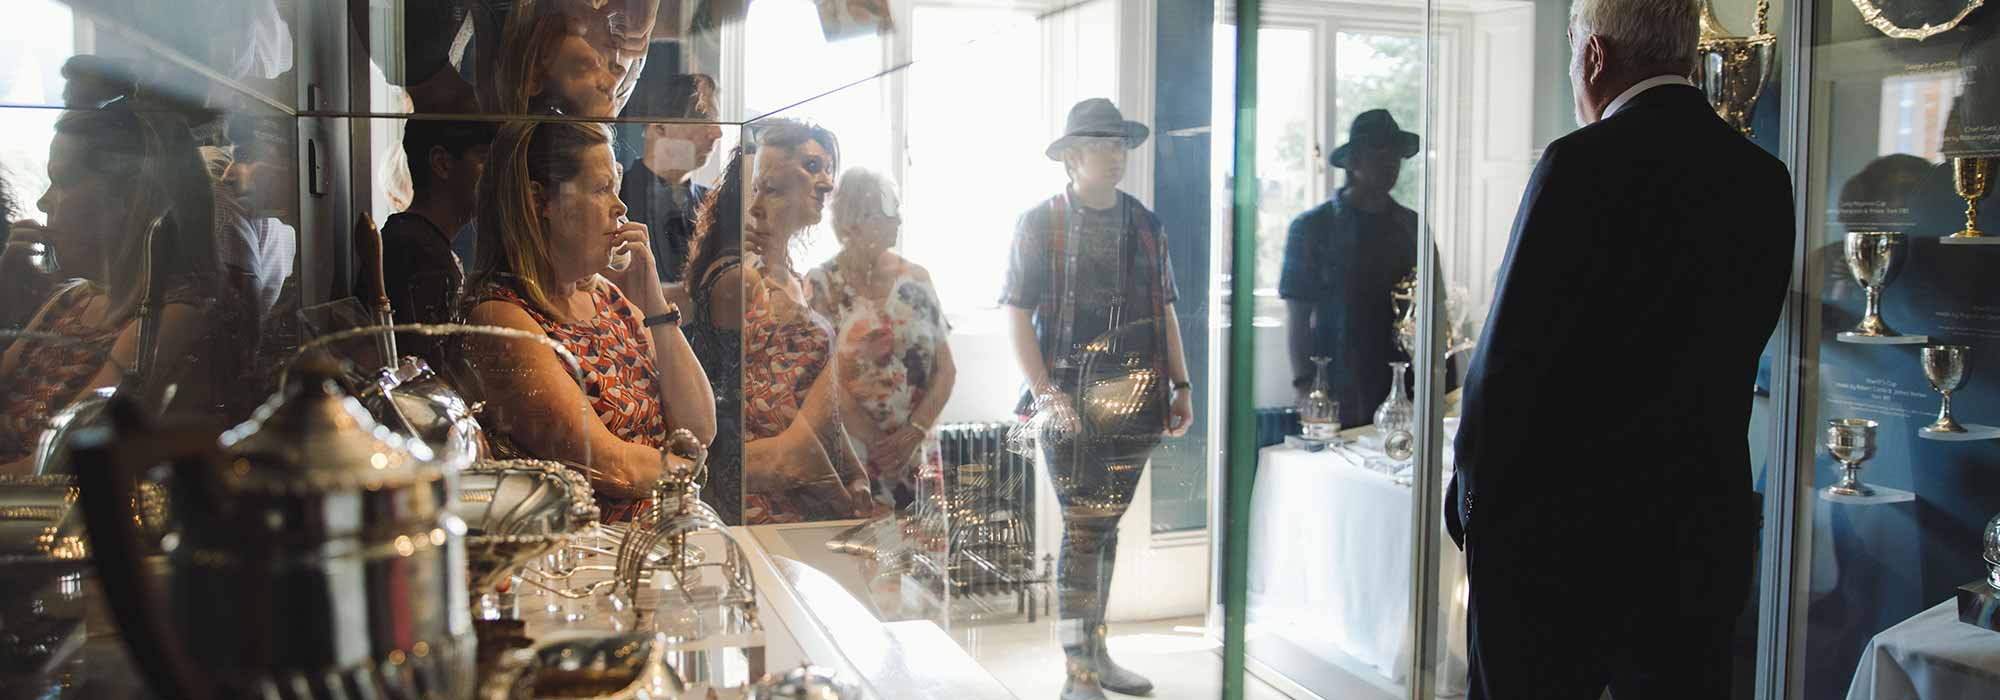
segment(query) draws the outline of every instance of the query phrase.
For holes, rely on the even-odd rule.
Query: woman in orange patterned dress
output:
[[[502,127],[480,190],[478,263],[468,289],[469,321],[539,334],[564,346],[581,361],[582,387],[559,358],[539,344],[484,338],[471,342],[467,358],[493,358],[474,368],[489,433],[533,456],[585,465],[607,521],[627,519],[674,456],[664,451],[671,429],[686,428],[705,444],[715,437],[714,392],[679,327],[679,310],[664,297],[645,226],[626,221],[607,132],[600,124],[517,122]],[[610,269],[611,258],[630,254],[631,263],[619,272]]]
[[[761,123],[744,157],[753,163],[743,227],[744,264],[739,268],[743,293],[743,349],[745,523],[788,522],[864,517],[873,513],[869,482],[842,426],[832,374],[823,372],[831,357],[832,329],[827,320],[810,308],[804,279],[792,267],[790,246],[797,236],[820,221],[838,163],[838,142],[830,131],[800,122],[780,119]]]

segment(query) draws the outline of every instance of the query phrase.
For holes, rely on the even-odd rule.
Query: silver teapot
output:
[[[464,524],[451,512],[457,475],[423,443],[377,425],[362,406],[339,388],[337,366],[316,361],[246,422],[221,434],[149,426],[129,399],[113,398],[105,424],[79,430],[71,442],[91,545],[108,603],[136,662],[157,694],[166,698],[285,697],[465,698],[474,686],[474,641],[465,577]],[[131,512],[136,475],[159,464],[168,465],[173,526],[164,596],[157,596],[143,561],[146,551]]]

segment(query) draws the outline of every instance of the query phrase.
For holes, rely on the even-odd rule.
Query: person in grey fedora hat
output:
[[[1315,367],[1310,357],[1326,357],[1333,398],[1339,403],[1341,425],[1350,427],[1371,424],[1373,412],[1391,390],[1391,361],[1409,361],[1394,338],[1395,314],[1390,300],[1393,287],[1416,267],[1418,214],[1395,200],[1391,194],[1400,177],[1402,162],[1419,152],[1418,135],[1401,129],[1387,109],[1365,110],[1353,120],[1348,140],[1331,153],[1329,163],[1346,171],[1345,183],[1329,200],[1293,219],[1287,237],[1279,288],[1288,310],[1287,335],[1295,390],[1303,395],[1314,383]]]
[[[1102,700],[1105,690],[1141,696],[1152,691],[1151,681],[1111,661],[1106,650],[1104,612],[1117,550],[1117,527],[1134,494],[1147,460],[1165,436],[1184,435],[1192,421],[1189,377],[1173,305],[1177,294],[1162,225],[1151,211],[1116,186],[1125,173],[1127,153],[1147,140],[1148,127],[1126,119],[1110,101],[1094,97],[1072,107],[1062,136],[1049,145],[1044,155],[1065,165],[1070,185],[1022,215],[1017,224],[1001,301],[1008,314],[1013,347],[1028,384],[1016,411],[1033,419],[1036,455],[1060,501],[1064,529],[1058,565],[1059,637],[1068,662],[1062,700]]]

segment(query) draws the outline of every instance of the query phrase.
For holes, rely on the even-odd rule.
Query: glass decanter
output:
[[[1410,363],[1397,361],[1389,363],[1392,370],[1392,381],[1388,396],[1374,413],[1374,427],[1383,440],[1383,450],[1386,456],[1397,463],[1410,460],[1414,452],[1413,430],[1414,426],[1414,411],[1411,399],[1405,388],[1405,379]]]
[[[1300,420],[1302,437],[1309,440],[1322,441],[1332,441],[1337,439],[1340,430],[1339,405],[1331,396],[1326,368],[1331,358],[1315,356],[1310,358],[1317,366],[1313,388],[1298,402],[1297,409]]]

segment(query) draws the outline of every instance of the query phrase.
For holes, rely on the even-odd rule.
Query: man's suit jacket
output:
[[[1649,513],[1748,512],[1750,460],[1746,434],[1759,355],[1775,325],[1786,293],[1796,237],[1790,176],[1782,163],[1724,124],[1696,88],[1670,84],[1640,92],[1610,117],[1555,141],[1544,152],[1524,194],[1481,343],[1464,382],[1463,417],[1455,445],[1457,473],[1446,498],[1447,529],[1462,547],[1466,532],[1533,521],[1536,533],[1582,543],[1649,526]]]

